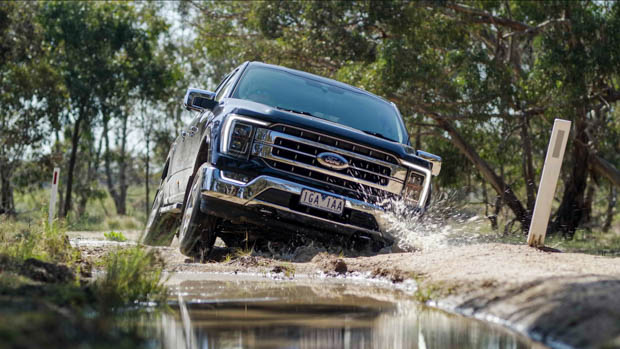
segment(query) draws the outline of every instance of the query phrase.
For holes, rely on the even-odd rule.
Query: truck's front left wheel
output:
[[[200,189],[202,182],[202,174],[200,170],[195,175],[188,193],[181,219],[181,225],[179,229],[179,236],[180,250],[183,254],[191,257],[198,258],[203,261],[207,258],[213,248],[215,241],[218,222],[218,218],[203,213],[200,208],[202,200]]]

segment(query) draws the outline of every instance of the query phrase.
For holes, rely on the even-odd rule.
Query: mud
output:
[[[278,275],[293,279],[303,276],[318,279],[329,277],[351,279],[377,279],[398,287],[416,282],[415,299],[439,308],[496,323],[514,330],[552,347],[617,347],[620,342],[620,293],[620,258],[603,257],[574,253],[562,253],[533,249],[527,246],[496,243],[480,243],[468,245],[419,250],[407,253],[384,253],[367,256],[348,251],[332,251],[322,246],[310,246],[292,251],[261,250],[240,252],[226,247],[216,247],[211,260],[205,264],[195,263],[183,256],[173,247],[157,248],[167,264],[167,271],[174,273],[240,273],[271,277]],[[105,252],[109,244],[100,249],[93,244],[84,244],[79,247],[87,254],[94,255]]]

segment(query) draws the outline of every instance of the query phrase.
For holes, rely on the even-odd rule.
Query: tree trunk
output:
[[[144,100],[141,103],[141,118],[142,128],[144,133],[146,150],[145,159],[145,209],[146,217],[148,218],[150,211],[150,141],[151,137],[152,123],[147,120],[146,110]]]
[[[534,171],[532,159],[532,154],[531,139],[529,129],[529,119],[526,113],[523,113],[523,120],[521,126],[521,138],[523,150],[522,153],[522,161],[523,173],[526,186],[528,215],[531,215],[534,209],[536,188]]]
[[[91,184],[96,178],[98,170],[98,166],[102,144],[102,140],[101,137],[98,143],[97,149],[93,149],[92,139],[88,139],[89,143],[88,150],[89,148],[86,177],[82,182],[84,186],[82,190],[80,190],[79,196],[78,209],[78,216],[82,216],[86,211],[86,207],[91,197],[92,197],[93,191],[91,188]]]
[[[607,161],[594,154],[590,154],[590,164],[595,172],[600,175],[606,178],[616,187],[620,187],[620,171]]]
[[[611,227],[613,221],[614,211],[617,201],[617,188],[612,185],[610,185],[608,199],[608,205],[607,209],[605,222],[602,228],[603,232],[608,232]]]
[[[126,215],[126,200],[128,184],[127,183],[127,172],[126,174],[127,164],[126,146],[127,140],[127,128],[128,118],[125,114],[122,119],[121,138],[121,146],[119,160],[119,196],[116,208],[117,208],[117,214],[122,215]]]
[[[591,184],[587,187],[585,199],[584,204],[584,213],[582,221],[583,224],[591,222],[592,218],[592,209],[594,198],[595,188],[594,183],[593,185],[591,180]]]
[[[150,161],[150,157],[151,137],[150,132],[145,132],[146,144],[146,158],[144,162],[144,184],[146,191],[146,199],[144,202],[144,204],[147,218],[149,215],[149,206],[150,199],[149,201],[150,194],[149,189],[149,180],[151,176],[149,163]]]
[[[71,151],[69,164],[69,168],[67,172],[67,180],[64,207],[61,213],[61,218],[65,218],[71,209],[72,203],[71,199],[73,182],[73,177],[77,156],[78,147],[80,136],[80,128],[82,121],[83,117],[83,113],[81,110],[75,123],[72,138],[72,147]]]
[[[560,231],[564,237],[573,238],[576,229],[583,219],[585,211],[585,192],[587,183],[588,169],[588,160],[589,156],[587,147],[588,141],[588,137],[586,131],[586,106],[579,106],[579,114],[575,123],[575,140],[573,143],[573,154],[571,174],[569,180],[565,183],[564,194],[555,219],[551,227],[551,232]]]
[[[103,136],[105,144],[106,150],[104,154],[104,167],[106,175],[106,183],[109,192],[112,197],[117,212],[117,214],[119,210],[120,196],[116,189],[114,182],[112,181],[113,175],[111,169],[111,163],[110,154],[111,154],[109,138],[109,130],[108,126],[109,120],[106,116],[104,116],[103,125]],[[107,116],[107,112],[104,109],[103,114]]]
[[[15,209],[14,204],[13,189],[11,184],[12,170],[11,166],[9,164],[3,163],[0,169],[0,214],[5,214],[11,216],[15,216]]]
[[[60,138],[59,131],[57,128],[55,131],[56,144],[55,142],[54,149],[53,162],[57,167],[62,168],[64,164],[63,157],[63,153]],[[58,210],[59,218],[63,207],[64,207],[64,198],[62,194],[64,182],[61,179],[63,175],[62,170],[58,179],[58,191],[61,195],[58,195]]]
[[[449,133],[451,142],[469,159],[478,170],[482,176],[502,198],[503,202],[512,210],[517,220],[521,223],[521,227],[524,232],[528,230],[531,218],[518,199],[512,190],[491,168],[487,162],[480,157],[473,147],[471,147],[452,125],[446,120],[436,115],[432,115],[433,118],[441,128]]]

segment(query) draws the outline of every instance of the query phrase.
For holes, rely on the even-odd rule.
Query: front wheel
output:
[[[203,213],[200,208],[202,200],[200,189],[203,177],[200,169],[194,177],[184,207],[179,234],[180,251],[185,255],[196,258],[198,258],[202,261],[206,259],[213,248],[215,241],[218,222],[217,218]]]

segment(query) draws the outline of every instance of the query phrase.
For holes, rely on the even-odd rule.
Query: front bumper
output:
[[[208,163],[201,166],[203,204],[200,208],[206,213],[228,219],[237,223],[247,222],[290,230],[303,231],[311,230],[323,233],[329,232],[349,235],[358,234],[380,239],[386,241],[392,241],[391,236],[386,233],[388,227],[384,216],[385,210],[380,206],[279,178],[266,175],[261,175],[246,183],[226,177],[225,172]],[[345,210],[343,217],[300,206],[298,202],[302,189],[309,189],[313,191],[341,198],[345,201]]]

